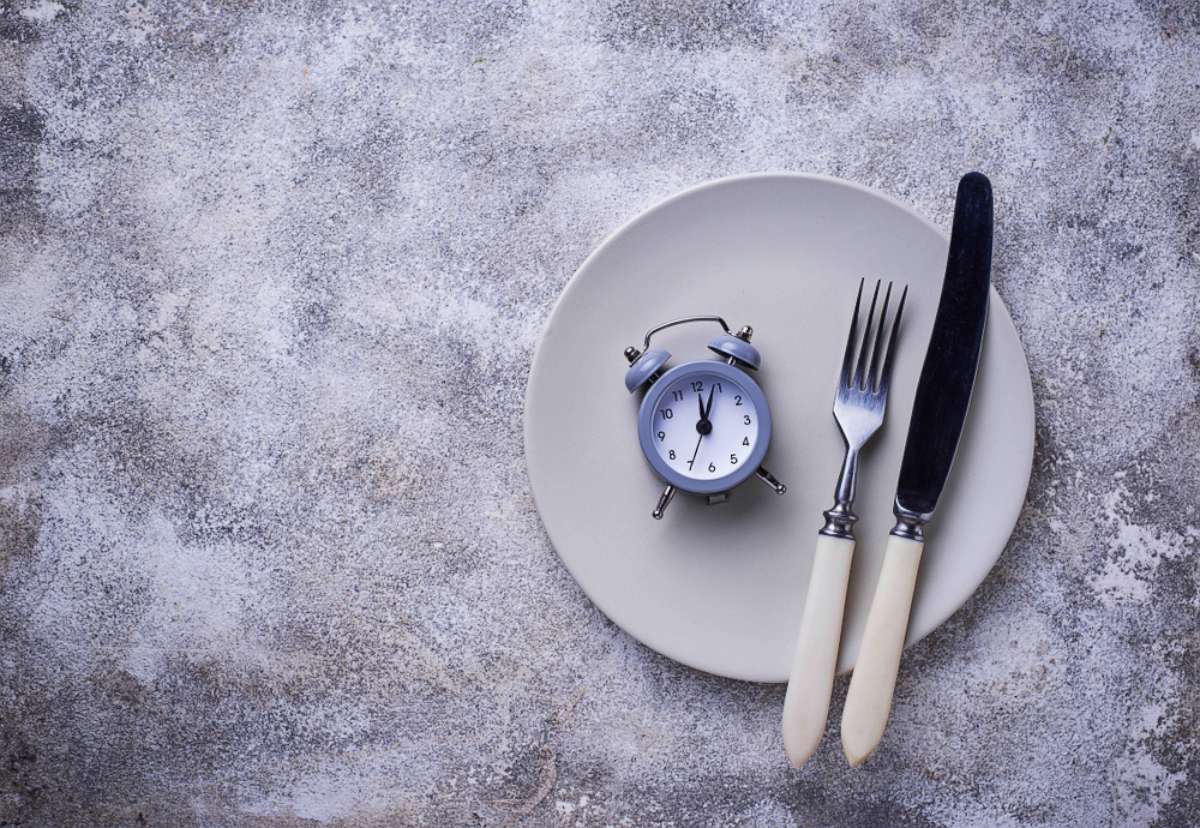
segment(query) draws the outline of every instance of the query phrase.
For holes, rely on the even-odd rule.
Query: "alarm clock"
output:
[[[624,354],[629,363],[624,383],[630,394],[644,391],[637,422],[639,445],[652,470],[666,485],[651,516],[660,520],[677,490],[703,496],[709,505],[727,501],[733,488],[755,475],[781,496],[787,489],[762,465],[772,434],[772,419],[764,392],[750,374],[759,368],[762,356],[751,343],[752,327],[744,326],[734,333],[720,316],[693,316],[667,322],[646,332],[642,348],[626,347]],[[653,336],[668,328],[691,323],[716,323],[725,331],[707,344],[718,358],[690,361],[667,369],[670,352],[649,348]]]

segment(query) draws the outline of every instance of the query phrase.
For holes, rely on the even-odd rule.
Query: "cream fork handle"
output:
[[[860,764],[874,751],[882,736],[889,717],[893,693],[905,638],[923,542],[890,535],[844,707],[841,726],[843,748],[847,759],[852,767]]]
[[[855,546],[854,539],[818,535],[815,553],[784,705],[782,728],[785,750],[793,767],[800,767],[816,750],[824,733],[838,654],[844,606],[851,560]]]

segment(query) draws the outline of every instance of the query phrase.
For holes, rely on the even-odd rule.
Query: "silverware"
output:
[[[877,746],[888,720],[924,539],[923,528],[933,514],[949,474],[969,406],[983,340],[989,300],[993,223],[993,202],[990,182],[981,173],[971,172],[961,179],[958,189],[945,278],[929,344],[915,394],[894,507],[896,518],[888,543],[843,712],[841,732],[845,754],[852,767],[861,763]]]
[[[784,743],[791,764],[799,768],[815,751],[824,732],[836,664],[849,570],[854,546],[853,526],[858,517],[852,512],[860,451],[883,423],[899,325],[908,289],[904,287],[888,333],[885,325],[893,286],[889,281],[877,325],[875,313],[881,283],[877,281],[860,341],[858,327],[864,282],[860,281],[832,411],[847,448],[835,492],[835,505],[824,513],[826,521],[819,534],[785,702],[782,723]]]

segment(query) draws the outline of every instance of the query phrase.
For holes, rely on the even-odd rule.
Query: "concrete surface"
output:
[[[321,3],[92,3],[16,0],[0,8],[0,824],[32,825],[581,824],[1193,825],[1200,821],[1200,557],[1200,7],[1194,3],[908,4],[430,2],[345,8]],[[887,741],[865,768],[847,770],[834,738],[803,771],[787,769],[776,727],[784,689],[715,679],[672,664],[628,639],[589,604],[549,548],[530,497],[520,442],[524,384],[540,327],[572,270],[613,226],[661,197],[706,178],[766,168],[829,172],[882,188],[946,226],[958,173],[982,168],[998,191],[997,282],[1026,344],[1037,396],[1039,448],[1027,508],[1003,560],[970,604],[907,656]]]

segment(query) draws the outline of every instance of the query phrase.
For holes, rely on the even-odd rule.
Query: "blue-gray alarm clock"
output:
[[[624,354],[630,365],[624,377],[628,392],[646,391],[637,416],[640,447],[655,473],[667,484],[652,515],[659,520],[678,489],[704,496],[709,505],[726,501],[731,490],[754,474],[781,494],[787,489],[761,465],[770,444],[773,423],[764,393],[748,372],[758,369],[762,356],[750,342],[752,329],[745,325],[734,334],[720,316],[696,316],[674,320],[651,329],[644,337],[643,348],[627,347]],[[725,331],[707,345],[720,358],[689,361],[666,370],[669,352],[649,349],[653,335],[676,325],[714,321]]]

